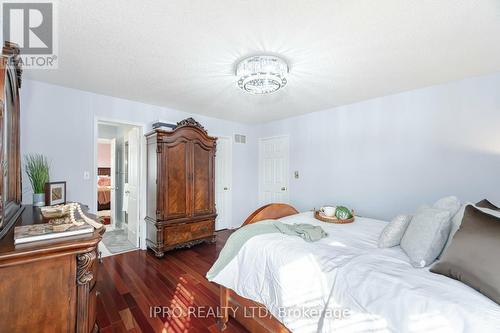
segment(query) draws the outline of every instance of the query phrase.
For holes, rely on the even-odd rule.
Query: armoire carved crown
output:
[[[206,129],[201,125],[201,124],[191,117],[186,119],[185,119],[177,123],[175,128],[174,129],[174,130],[185,126],[190,126],[198,128],[204,132],[206,135],[207,133]]]

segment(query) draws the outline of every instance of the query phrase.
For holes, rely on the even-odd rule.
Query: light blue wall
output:
[[[326,204],[343,204],[353,207],[359,214],[388,219],[399,213],[412,212],[421,204],[430,203],[443,196],[453,194],[464,200],[476,201],[485,197],[500,203],[500,74],[475,78],[379,98],[367,101],[270,123],[260,127],[258,136],[262,137],[286,134],[290,135],[290,185],[291,203],[302,210]],[[301,176],[298,180],[292,178],[293,170],[298,170]]]
[[[192,116],[208,130],[209,134],[233,137],[235,133],[246,134],[249,142],[245,145],[233,143],[233,177],[232,226],[239,226],[257,206],[257,171],[255,164],[257,157],[256,140],[253,127],[233,122],[202,116],[190,114],[170,109],[53,85],[24,79],[21,91],[21,154],[36,152],[44,154],[52,161],[52,180],[67,180],[67,200],[78,201],[95,208],[93,188],[96,177],[94,170],[94,125],[96,116],[101,119],[132,122],[144,126],[145,131],[150,131],[152,123],[160,119],[164,121],[176,122],[188,117]],[[31,187],[23,176],[23,201],[31,204]],[[90,179],[85,180],[83,176],[85,171],[90,171]]]
[[[238,226],[257,205],[257,138],[286,134],[290,135],[290,187],[291,203],[302,211],[328,203],[349,205],[363,215],[387,219],[399,213],[413,211],[422,204],[431,203],[442,196],[454,194],[467,201],[476,201],[486,197],[500,204],[500,73],[446,84],[384,97],[261,125],[251,126],[195,115],[211,134],[231,136],[235,133],[247,134],[247,145],[233,144],[233,226]],[[130,121],[143,124],[148,128],[154,120],[177,121],[191,115],[179,111],[32,81],[25,81],[22,91],[21,148],[23,153],[42,152],[54,161],[53,172],[55,179],[68,181],[68,199],[88,203],[92,201],[92,183],[83,179],[83,171],[93,169],[93,157],[94,117]],[[29,186],[23,182],[24,198],[28,202],[31,196]],[[294,170],[301,172],[298,180],[291,178]]]

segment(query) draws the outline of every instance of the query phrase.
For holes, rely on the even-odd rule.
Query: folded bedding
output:
[[[235,291],[242,296],[265,305],[272,314],[293,332],[364,332],[369,331],[388,332],[500,332],[500,306],[475,290],[457,281],[429,272],[429,268],[416,268],[411,265],[409,259],[399,246],[381,249],[377,247],[378,238],[387,222],[358,217],[355,223],[345,225],[327,224],[318,221],[308,212],[279,219],[285,225],[306,224],[322,227],[328,235],[316,242],[305,242],[299,238],[280,233],[261,234],[248,239],[226,265],[209,279]]]
[[[312,242],[317,241],[327,236],[326,232],[319,226],[314,226],[310,224],[298,224],[288,225],[276,220],[266,220],[256,223],[247,225],[242,227],[232,234],[228,238],[224,247],[221,251],[218,258],[206,275],[207,279],[211,279],[217,275],[237,254],[246,241],[258,235],[274,233],[280,233],[292,236],[297,236],[308,242]]]

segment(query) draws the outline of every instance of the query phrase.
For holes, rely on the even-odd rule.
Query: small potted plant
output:
[[[45,206],[45,183],[49,182],[49,164],[46,157],[40,154],[29,154],[25,156],[25,169],[33,190],[33,206]]]

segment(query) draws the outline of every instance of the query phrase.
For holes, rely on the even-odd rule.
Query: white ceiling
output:
[[[168,1],[80,0],[65,0],[58,3],[59,33],[59,69],[54,71],[33,70],[26,74],[28,78],[204,115],[250,123],[258,123],[306,113],[380,96],[478,75],[500,71],[500,0],[494,0],[344,0],[304,1],[292,0],[172,0]],[[236,60],[259,53],[278,54],[289,62],[290,70],[287,88],[274,94],[262,96],[249,95],[238,89],[234,72]]]

